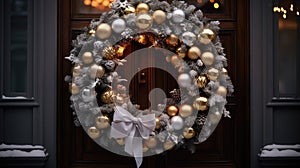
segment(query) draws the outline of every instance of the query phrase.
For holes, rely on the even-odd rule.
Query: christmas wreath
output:
[[[74,47],[66,58],[74,64],[72,77],[66,78],[70,83],[71,100],[75,123],[82,126],[87,133],[96,143],[109,150],[118,154],[136,157],[137,166],[141,165],[143,156],[158,154],[175,147],[181,147],[193,150],[193,145],[205,141],[212,133],[218,124],[222,116],[229,117],[229,112],[225,109],[226,97],[233,92],[233,87],[226,69],[227,64],[223,48],[217,35],[219,22],[204,18],[201,10],[195,10],[194,5],[188,5],[183,1],[174,0],[171,4],[156,0],[128,1],[116,0],[111,6],[111,11],[102,14],[100,18],[92,21],[73,42]],[[131,103],[127,88],[127,79],[122,79],[118,72],[118,67],[126,64],[125,50],[131,43],[137,43],[145,48],[159,51],[167,58],[163,64],[171,64],[178,73],[177,80],[179,87],[170,92],[171,97],[166,99],[158,105],[157,109],[140,110],[139,105]]]

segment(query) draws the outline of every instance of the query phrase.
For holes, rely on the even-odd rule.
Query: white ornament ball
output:
[[[122,19],[119,18],[119,19],[114,20],[112,23],[112,28],[114,32],[119,33],[123,32],[125,30],[126,26],[126,22]]]
[[[179,23],[183,22],[185,18],[185,14],[183,10],[179,9],[176,10],[172,12],[174,13],[171,14],[173,14],[172,18],[175,23]]]
[[[189,75],[185,73],[184,73],[178,76],[178,83],[180,87],[186,88],[190,86],[191,85],[191,81],[192,81]]]
[[[193,46],[193,45],[196,40],[196,35],[194,33],[190,32],[184,32],[182,35],[182,40],[185,44],[189,46]]]
[[[179,130],[183,128],[184,124],[183,119],[179,116],[175,116],[171,118],[171,126],[172,126],[174,130]]]
[[[94,98],[93,90],[92,90],[88,88],[84,88],[82,91],[81,96],[84,102],[91,102]]]
[[[211,123],[213,125],[218,124],[222,116],[222,114],[221,113],[217,111],[217,112],[210,113],[208,116],[208,120],[210,124]]]

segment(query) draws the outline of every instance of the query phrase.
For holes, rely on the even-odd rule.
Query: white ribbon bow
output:
[[[151,132],[155,129],[156,122],[155,121],[155,114],[140,115],[136,117],[120,106],[116,106],[112,124],[111,127],[111,136],[114,138],[125,138],[125,152],[126,152],[132,156],[135,157],[135,162],[136,160],[137,167],[140,167],[142,163],[143,157],[143,142],[142,144],[143,139],[149,139],[149,136]]]

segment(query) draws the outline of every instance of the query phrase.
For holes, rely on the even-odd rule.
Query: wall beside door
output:
[[[1,24],[0,31],[0,116],[0,143],[11,144],[18,144],[22,145],[27,144],[44,146],[49,154],[47,168],[52,168],[56,167],[56,105],[57,101],[56,97],[57,75],[57,30],[57,2],[45,0],[27,0],[28,6],[28,11],[22,15],[28,15],[28,22],[25,26],[27,33],[27,42],[26,49],[27,61],[25,66],[26,76],[24,75],[22,79],[18,78],[16,86],[27,82],[23,93],[8,92],[11,85],[5,84],[9,78],[13,78],[14,73],[7,73],[16,64],[10,64],[9,58],[12,52],[8,46],[10,42],[10,29],[6,28],[11,26],[10,15],[15,15],[10,11],[12,6],[10,3],[22,3],[22,1],[7,0],[0,2],[0,20]],[[23,30],[15,32],[18,37]],[[20,99],[15,96],[23,96],[24,98]],[[4,94],[7,98],[3,97]],[[18,72],[22,74],[23,72]]]

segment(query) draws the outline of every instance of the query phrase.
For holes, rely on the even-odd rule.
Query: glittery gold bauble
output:
[[[191,105],[186,104],[182,104],[184,105],[181,105],[179,109],[179,113],[181,117],[185,118],[189,116],[193,113],[193,109]]]
[[[186,51],[185,53],[181,47],[176,50],[176,51],[179,57],[181,58],[185,58],[186,54]]]
[[[136,12],[139,13],[147,13],[149,10],[149,6],[145,3],[141,3],[137,5],[139,6],[136,7]]]
[[[124,145],[125,143],[125,138],[117,138],[116,141],[119,145]]]
[[[80,87],[78,86],[74,83],[73,82],[70,86],[70,91],[72,95],[76,95],[76,94],[80,93]]]
[[[205,52],[201,55],[201,59],[203,63],[207,66],[209,66],[213,64],[215,57],[213,54],[214,53],[209,52]]]
[[[222,69],[221,73],[224,75],[228,75],[228,73],[227,69],[223,68]]]
[[[198,76],[195,80],[195,85],[199,87],[199,88],[203,88],[207,85],[208,81],[206,76]]]
[[[207,110],[208,108],[208,99],[205,97],[197,97],[193,103],[193,107],[198,110],[203,111]]]
[[[111,26],[109,24],[105,23],[102,23],[97,27],[96,32],[96,36],[100,39],[105,39],[109,38],[112,32]]]
[[[155,148],[157,144],[157,142],[156,138],[152,137],[151,137],[145,141],[145,145],[149,148]]]
[[[167,45],[173,47],[177,46],[179,44],[179,40],[177,36],[173,34],[171,34],[168,38],[167,36],[166,43]]]
[[[198,39],[200,43],[204,44],[208,44],[215,41],[216,37],[216,36],[215,32],[210,29],[206,28],[207,29],[203,29],[203,31],[198,35]]]
[[[219,71],[218,70],[214,68],[210,68],[208,71],[208,75],[207,73],[209,79],[212,81],[217,81],[217,79],[219,75]]]
[[[92,127],[88,128],[87,132],[89,136],[93,139],[95,139],[99,137],[101,133],[100,132],[96,127]]]
[[[102,66],[94,64],[94,66],[93,64],[90,68],[90,77],[94,79],[97,78],[102,78],[105,73],[105,70]]]
[[[124,13],[124,14],[128,15],[127,14],[135,13],[135,8],[133,6],[129,6],[125,8]]]
[[[145,145],[144,145],[142,150],[143,150],[144,153],[148,151],[150,149]]]
[[[160,129],[161,127],[160,120],[161,119],[157,118],[154,120],[156,121],[156,125],[155,129]]]
[[[175,106],[172,105],[167,108],[167,113],[169,116],[173,116],[177,115],[178,111],[178,108]]]
[[[156,10],[156,12],[155,10],[152,16],[154,21],[158,24],[163,24],[161,23],[165,22],[166,18],[166,13],[164,11],[160,10]]]
[[[106,60],[111,60],[115,58],[117,54],[115,49],[113,48],[115,47],[110,46],[108,47],[107,47],[103,49],[102,54],[103,58],[108,59]]]
[[[95,123],[96,127],[99,129],[107,128],[110,124],[110,119],[106,116],[98,116],[97,118],[96,116]]]
[[[152,17],[150,15],[146,14],[141,14],[137,16],[136,21],[136,25],[139,29],[143,30],[147,30],[147,29],[151,28],[152,24],[153,20],[152,22]]]
[[[82,72],[81,73],[82,69],[82,66],[80,65],[76,65],[75,67],[74,65],[73,72],[73,77],[77,77],[81,76]]]
[[[195,136],[195,132],[193,128],[186,128],[183,130],[183,134],[184,138],[189,139]]]
[[[94,61],[93,56],[94,55],[90,52],[84,52],[82,56],[82,60],[84,64],[90,64]]]
[[[167,141],[163,144],[164,149],[167,150],[171,150],[175,145],[176,144],[172,141],[169,140]]]
[[[194,46],[192,47],[188,50],[188,57],[193,60],[198,59],[200,57],[201,53],[200,49],[198,47]]]
[[[227,96],[227,89],[223,86],[219,86],[216,92],[218,95],[225,97]]]
[[[144,35],[139,35],[139,37],[137,41],[141,44],[146,45],[147,43],[147,37]]]
[[[112,90],[109,90],[105,92],[101,95],[101,98],[100,98],[102,102],[106,104],[110,104],[114,102],[113,101],[114,94]]]

